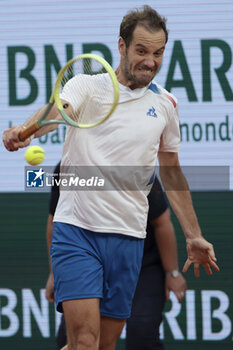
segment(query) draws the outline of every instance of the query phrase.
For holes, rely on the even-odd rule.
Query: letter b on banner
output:
[[[8,77],[9,85],[9,105],[13,106],[20,105],[28,105],[34,102],[37,97],[38,93],[38,86],[37,82],[35,78],[31,73],[35,65],[36,60],[35,55],[32,49],[28,47],[24,46],[18,46],[16,47],[8,47],[8,63],[9,79]],[[26,58],[27,64],[23,63],[23,67],[18,68],[17,66],[20,65],[18,61],[25,61]],[[17,55],[19,59],[17,61]]]
[[[220,291],[202,291],[202,295],[203,315],[202,314],[203,322],[203,340],[222,340],[226,338],[230,335],[231,331],[231,319],[227,316],[226,312],[229,307],[229,301],[228,297],[224,292]],[[214,319],[219,321],[221,325],[221,329],[218,331],[213,331],[213,321]],[[219,307],[213,310],[212,311],[211,304],[212,299],[217,299],[219,303]]]
[[[12,290],[8,289],[0,289],[0,337],[10,337],[17,333],[19,326],[19,320],[14,310],[17,304],[17,297],[15,293]],[[4,318],[8,319],[7,320],[8,327],[4,329]],[[2,305],[1,307],[2,303],[1,299],[5,299],[6,298],[7,299],[7,303],[3,306]]]

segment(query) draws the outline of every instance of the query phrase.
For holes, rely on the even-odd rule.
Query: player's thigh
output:
[[[100,330],[100,345],[99,350],[115,350],[115,346],[117,341],[121,334],[123,328],[126,321],[125,319],[121,319],[106,317],[101,317]]]
[[[63,309],[65,318],[68,342],[75,343],[77,342],[78,337],[83,336],[87,336],[96,341],[99,341],[100,327],[99,298],[91,298],[89,299],[81,299],[64,301],[62,304]]]
[[[101,262],[101,258],[97,252],[94,233],[73,225],[56,222],[53,225],[53,238],[51,248],[51,258],[54,277],[54,289],[56,305],[58,311],[62,311],[62,302],[69,300],[73,300],[93,298],[101,298],[103,294],[103,266]]]

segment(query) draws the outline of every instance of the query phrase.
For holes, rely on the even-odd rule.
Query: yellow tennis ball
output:
[[[25,160],[31,165],[37,165],[44,161],[45,153],[42,147],[38,146],[35,145],[28,148],[27,149],[25,153]]]

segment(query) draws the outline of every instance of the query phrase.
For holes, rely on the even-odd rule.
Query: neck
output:
[[[131,83],[130,81],[127,81],[124,75],[120,66],[119,65],[115,72],[118,80],[119,82],[120,83],[125,86],[130,87]]]
[[[131,89],[132,90],[139,88],[145,87],[143,86],[138,86],[133,82],[129,80],[126,79],[124,74],[123,74],[122,70],[120,66],[119,65],[115,72],[116,75],[119,83]]]

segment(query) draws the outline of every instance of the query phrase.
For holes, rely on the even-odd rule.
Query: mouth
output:
[[[139,66],[138,68],[138,72],[139,71],[143,73],[150,74],[155,74],[156,70],[156,69],[155,67],[151,68],[144,66]]]

